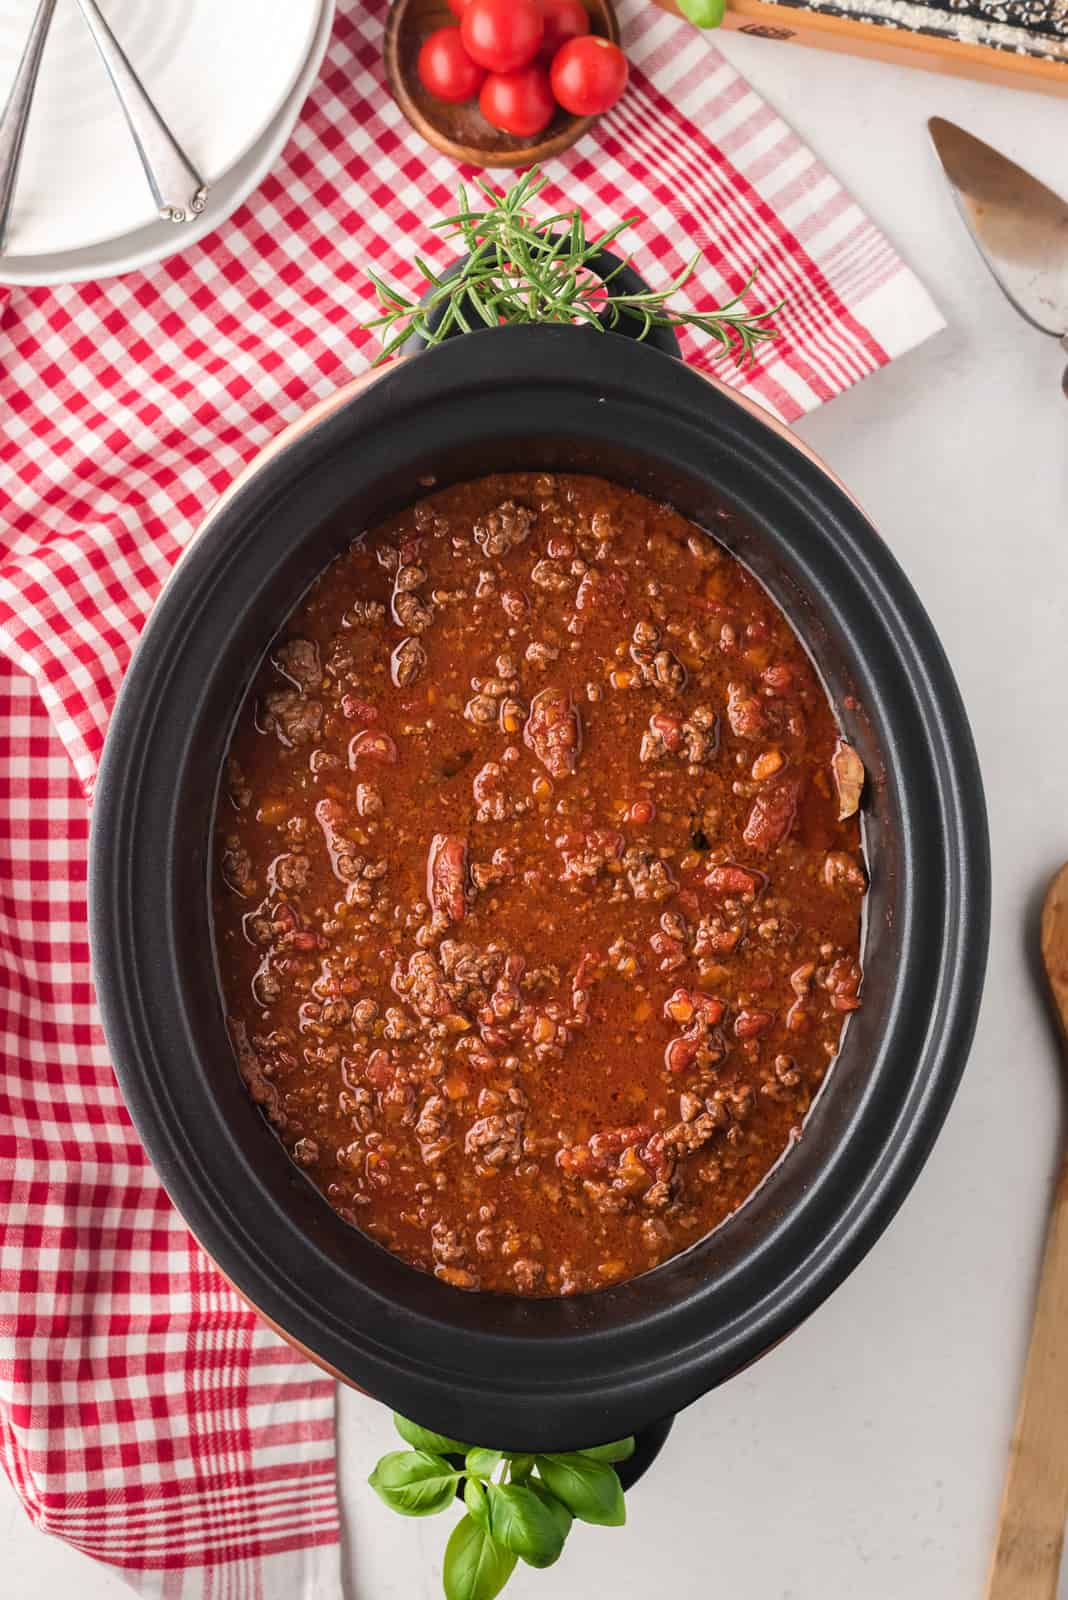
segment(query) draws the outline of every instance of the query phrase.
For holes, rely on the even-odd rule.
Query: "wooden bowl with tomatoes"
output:
[[[393,0],[384,40],[384,61],[391,92],[407,119],[430,144],[459,162],[479,167],[525,167],[555,156],[575,143],[620,96],[627,82],[627,64],[619,45],[619,28],[611,0]]]

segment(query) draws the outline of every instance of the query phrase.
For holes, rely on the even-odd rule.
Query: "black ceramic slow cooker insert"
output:
[[[166,586],[131,665],[110,728],[96,793],[91,858],[91,929],[96,981],[118,1079],[149,1154],[190,1228],[244,1296],[319,1361],[430,1428],[509,1449],[560,1449],[624,1435],[679,1408],[752,1361],[805,1318],[857,1263],[892,1217],[928,1154],[960,1079],[978,1008],[989,922],[988,848],[980,776],[961,700],[931,623],[894,559],[847,492],[784,428],[663,352],[593,330],[538,326],[482,331],[397,364],[264,457],[210,518]],[[294,1165],[244,1092],[227,1036],[213,958],[209,887],[212,812],[232,725],[257,665],[310,582],[352,538],[436,485],[512,469],[592,471],[664,500],[716,534],[761,578],[812,653],[870,776],[864,831],[869,864],[864,1000],[798,1143],[741,1211],[688,1252],[614,1288],[558,1301],[462,1293],[408,1266],[339,1218]]]

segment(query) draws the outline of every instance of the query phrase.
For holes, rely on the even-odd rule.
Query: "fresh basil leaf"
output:
[[[398,1513],[410,1516],[426,1516],[442,1511],[452,1502],[460,1474],[439,1456],[422,1451],[396,1451],[381,1458],[368,1480],[385,1504]]]
[[[626,1461],[635,1453],[635,1438],[631,1436],[614,1442],[585,1449],[579,1452],[582,1456],[611,1464]]]
[[[535,1456],[531,1454],[517,1454],[509,1457],[509,1475],[512,1482],[524,1482],[530,1477],[535,1461]]]
[[[528,1564],[537,1568],[549,1567],[558,1559],[564,1543],[557,1520],[542,1500],[523,1484],[498,1485],[491,1483],[486,1486],[490,1512],[490,1531],[496,1541],[519,1556]]]
[[[481,1478],[489,1478],[497,1469],[503,1458],[502,1452],[480,1447],[472,1447],[466,1452],[465,1463],[466,1470]]]
[[[724,19],[727,0],[679,0],[679,8],[688,19],[697,26],[703,28],[718,27]]]
[[[512,1573],[517,1559],[515,1554],[498,1545],[491,1535],[467,1515],[458,1522],[447,1543],[443,1567],[443,1584],[446,1600],[494,1600]]]
[[[539,1455],[536,1469],[550,1492],[566,1506],[577,1519],[601,1526],[619,1526],[625,1522],[625,1503],[619,1479],[611,1466],[576,1453]]]
[[[490,1510],[485,1489],[478,1479],[468,1477],[465,1482],[464,1491],[464,1501],[468,1512],[474,1521],[481,1527],[488,1530],[490,1525]]]
[[[565,1540],[571,1529],[573,1520],[571,1511],[560,1501],[536,1477],[529,1481],[529,1488],[546,1506],[554,1518],[560,1533],[561,1541]]]
[[[465,1443],[427,1429],[395,1412],[393,1412],[393,1421],[397,1432],[412,1448],[435,1454],[445,1455],[454,1453],[464,1455],[469,1447]]]

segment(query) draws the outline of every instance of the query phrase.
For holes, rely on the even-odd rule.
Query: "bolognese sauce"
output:
[[[797,1136],[860,996],[860,911],[866,883],[857,813],[864,772],[795,633],[761,585],[720,543],[669,507],[592,476],[521,473],[492,476],[431,494],[360,539],[323,573],[269,653],[236,725],[218,809],[216,939],[229,1026],[244,1083],[293,1157],[341,1215],[407,1261],[458,1288],[547,1297],[607,1287],[682,1251],[739,1208]]]

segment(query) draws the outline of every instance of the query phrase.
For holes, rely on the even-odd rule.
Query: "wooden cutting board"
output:
[[[1068,96],[1068,0],[924,0],[923,4],[900,0],[728,0],[724,27],[777,42],[791,42],[989,82]],[[655,0],[667,10],[679,11],[673,0]],[[974,40],[987,38],[1001,39],[1006,47]]]

